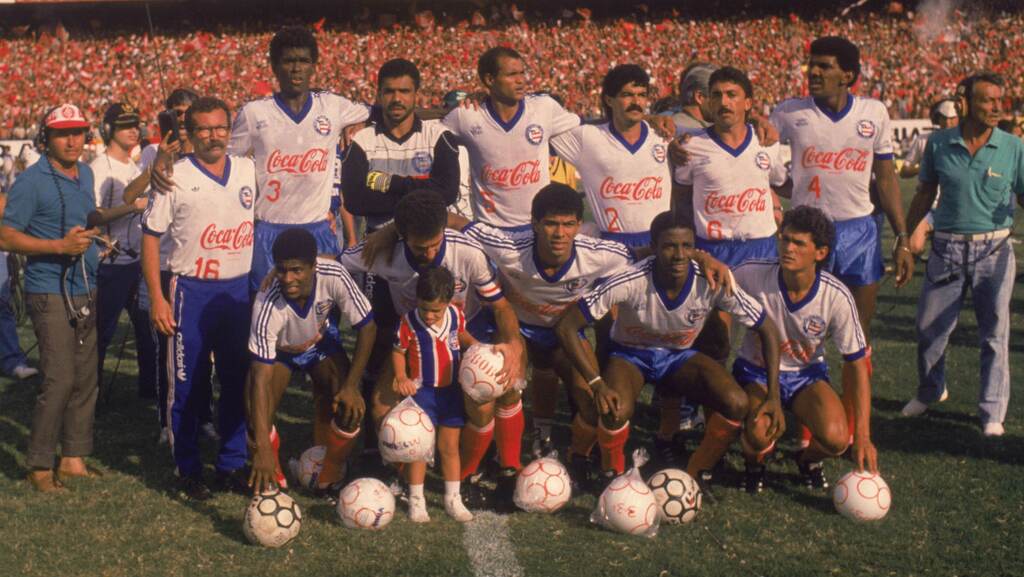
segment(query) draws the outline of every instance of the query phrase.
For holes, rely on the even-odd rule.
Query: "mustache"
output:
[[[638,105],[633,104],[627,107],[626,111],[629,112],[635,111],[639,112],[643,112],[643,108]]]
[[[207,148],[224,147],[228,146],[226,141],[216,140],[212,140],[208,143]]]

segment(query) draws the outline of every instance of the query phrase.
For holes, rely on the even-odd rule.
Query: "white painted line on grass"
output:
[[[463,544],[471,563],[474,577],[523,577],[524,573],[519,563],[509,537],[506,516],[484,511],[474,511],[474,519],[465,525],[463,536]]]

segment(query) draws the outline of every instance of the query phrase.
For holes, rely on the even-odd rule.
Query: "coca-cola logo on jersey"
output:
[[[767,189],[749,188],[738,194],[723,194],[719,191],[711,191],[706,195],[704,205],[704,211],[705,215],[754,213],[766,211],[767,206]]]
[[[804,151],[801,161],[804,168],[819,168],[827,170],[839,171],[862,172],[868,168],[868,150],[858,149],[847,147],[837,152],[829,151],[818,151],[812,145]]]
[[[205,250],[239,250],[253,245],[253,221],[244,221],[234,228],[219,229],[213,222],[203,230],[200,241],[201,247]]]
[[[541,177],[540,168],[540,162],[537,160],[523,162],[512,168],[494,168],[489,165],[484,165],[481,176],[484,183],[490,185],[499,185],[505,187],[518,187],[526,185],[539,183]]]
[[[284,154],[279,150],[275,149],[268,157],[266,169],[269,174],[283,172],[294,174],[307,174],[327,171],[329,152],[323,148],[312,148],[303,153],[290,155]]]
[[[649,176],[633,182],[616,182],[613,177],[605,178],[600,187],[600,196],[607,199],[616,199],[622,201],[632,201],[655,200],[663,197],[662,177],[655,177]]]

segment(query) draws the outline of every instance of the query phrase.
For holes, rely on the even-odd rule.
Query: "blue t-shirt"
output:
[[[86,227],[88,213],[96,210],[93,173],[88,165],[78,161],[78,179],[74,180],[53,169],[47,157],[43,156],[40,160],[20,174],[11,189],[1,224],[40,239],[60,239],[74,226]],[[72,259],[63,255],[51,254],[28,257],[25,269],[25,292],[60,294],[62,272],[66,266],[73,265],[68,275],[67,291],[71,294],[80,295],[88,292],[80,260],[84,259],[89,289],[95,289],[95,275],[98,262],[98,250],[95,243],[79,258]],[[64,230],[61,230],[62,205],[60,196],[63,196]]]

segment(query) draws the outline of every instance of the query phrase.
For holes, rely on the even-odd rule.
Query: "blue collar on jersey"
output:
[[[535,238],[533,243],[532,254],[533,261],[538,273],[543,280],[549,283],[554,283],[560,281],[569,270],[576,259],[576,246],[575,239],[573,240],[571,252],[569,259],[551,276],[547,275],[544,271],[545,265],[541,262],[537,248],[537,239]]]
[[[292,310],[301,318],[306,319],[316,299],[317,281],[317,274],[314,264],[314,276],[310,294],[307,299],[304,307],[300,308],[295,304],[295,302],[285,296],[283,288],[281,288],[281,294],[284,299]]]
[[[494,109],[491,102],[490,98],[486,98],[484,102],[485,108],[498,125],[506,132],[511,131],[522,116],[525,110],[525,99],[519,101],[517,110],[514,116],[507,123],[503,121]]]
[[[811,288],[805,296],[800,300],[796,302],[792,302],[789,297],[787,288],[783,278],[781,266],[778,271],[778,279],[779,289],[782,295],[785,304],[789,312],[796,312],[806,305],[814,299],[819,289],[821,274],[820,270],[816,271],[815,280]]]
[[[671,311],[677,308],[686,300],[692,289],[695,277],[695,267],[692,261],[689,265],[687,278],[682,288],[679,293],[674,299],[670,299],[662,287],[657,284],[656,266],[652,266],[651,271],[651,281],[658,295],[666,309]]]
[[[280,97],[280,93],[274,92],[273,97],[275,102],[281,110],[283,112],[296,124],[302,122],[311,109],[313,100],[311,92],[307,93],[307,98],[300,113],[294,113],[284,100]]]
[[[225,165],[222,177],[216,176],[210,172],[200,163],[197,160],[193,154],[185,155],[199,171],[224,188],[226,186],[230,176],[231,166],[231,159],[229,155],[225,155]]]
[[[834,123],[838,122],[846,116],[852,108],[855,97],[854,95],[847,93],[847,104],[843,109],[837,112],[834,112],[827,108],[819,104],[817,100],[812,97],[811,100],[818,109]]]
[[[734,157],[739,157],[746,149],[752,141],[753,133],[752,127],[748,124],[747,127],[746,135],[743,142],[735,149],[722,141],[712,125],[705,130],[710,139],[720,147]]]
[[[641,121],[641,134],[638,140],[633,144],[628,143],[619,131],[615,128],[613,120],[609,120],[608,123],[609,131],[631,154],[635,154],[644,144],[648,136],[649,130],[646,122]]]
[[[417,272],[441,266],[445,255],[447,243],[446,237],[443,236],[441,244],[437,254],[433,260],[426,265],[419,265],[415,255],[412,253],[407,244],[403,241],[402,245],[405,258],[410,267]]]

